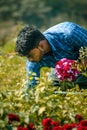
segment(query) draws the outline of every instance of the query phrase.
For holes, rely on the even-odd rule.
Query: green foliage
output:
[[[25,80],[25,59],[22,58],[15,55],[14,50],[14,42],[10,41],[12,42],[7,44],[3,47],[0,47],[0,89],[9,87],[13,89],[15,85],[17,87],[18,87],[22,85],[22,87],[24,83],[23,83]]]
[[[82,46],[79,51],[80,54],[78,64],[79,62],[78,67],[78,69],[83,75],[87,77],[87,47],[83,48]]]
[[[41,81],[39,85],[38,85],[34,88],[32,88],[26,91],[26,89],[22,87],[20,88],[19,86],[19,90],[14,84],[14,88],[12,90],[9,86],[7,89],[3,87],[0,93],[0,107],[1,105],[0,112],[0,117],[2,122],[0,126],[1,128],[4,127],[7,123],[7,116],[9,113],[13,113],[18,114],[21,120],[20,123],[14,124],[11,125],[15,127],[19,124],[25,125],[25,126],[30,122],[32,121],[36,126],[37,130],[38,130],[38,127],[41,127],[41,122],[43,118],[49,117],[60,122],[61,122],[62,126],[65,123],[70,123],[75,122],[75,115],[78,114],[82,115],[85,120],[87,117],[87,90],[83,91],[85,90],[80,91],[78,87],[76,87],[73,89],[67,90],[67,93],[64,94],[58,87],[51,86],[50,81],[48,81],[46,76],[46,72],[44,72],[44,76],[46,77],[41,77],[40,80]],[[54,93],[57,92],[59,93]],[[4,126],[3,125],[4,123]]]
[[[78,114],[82,115],[84,119],[87,119],[87,90],[80,90],[78,86],[76,86],[73,88],[69,89],[68,88],[66,92],[61,91],[59,87],[57,86],[52,86],[52,81],[48,80],[48,75],[50,71],[50,69],[46,68],[42,68],[41,72],[41,76],[39,80],[40,82],[37,86],[33,87],[32,87],[28,90],[26,90],[25,83],[26,85],[25,76],[25,59],[22,58],[15,55],[14,56],[13,49],[14,44],[9,43],[4,49],[0,48],[4,55],[0,55],[0,103],[0,129],[7,129],[5,128],[12,129],[9,125],[7,127],[8,120],[7,115],[10,113],[14,113],[20,116],[20,122],[16,122],[12,123],[12,128],[16,129],[16,126],[20,125],[27,126],[27,123],[28,125],[30,121],[34,123],[37,130],[39,129],[42,130],[42,126],[41,123],[43,118],[49,117],[60,122],[62,126],[65,123],[74,123],[75,121],[75,115]],[[5,54],[6,49],[7,47],[7,54],[6,52]],[[10,53],[8,53],[9,49]]]

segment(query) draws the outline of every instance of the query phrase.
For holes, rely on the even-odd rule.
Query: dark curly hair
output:
[[[45,39],[44,35],[37,29],[33,26],[29,25],[25,25],[20,31],[18,35],[16,43],[15,50],[18,54],[18,55],[23,56],[27,56],[30,50],[31,50],[35,47],[37,47],[40,41]]]

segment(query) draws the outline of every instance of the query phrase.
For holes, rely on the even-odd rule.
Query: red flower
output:
[[[14,121],[20,121],[19,117],[17,116],[19,115],[13,114],[8,114],[9,122],[10,123]]]
[[[59,122],[55,121],[53,121],[52,120],[51,125],[55,126],[59,126]]]
[[[59,126],[55,126],[52,130],[59,130]]]
[[[81,125],[87,127],[87,120],[81,120],[80,123]]]
[[[76,130],[87,130],[87,120],[82,120],[78,126],[78,129]]]
[[[87,127],[80,126],[80,128],[79,126],[77,130],[87,130]]]
[[[47,126],[42,129],[44,130],[52,130],[52,128]]]
[[[65,124],[63,127],[64,130],[71,130],[77,126],[74,124]]]
[[[29,129],[22,126],[18,126],[17,129],[18,130],[29,130]]]
[[[30,123],[27,128],[29,129],[27,130],[35,130],[34,124]]]
[[[43,118],[42,125],[45,126],[50,126],[52,121],[52,119],[50,118],[45,118],[44,120]]]
[[[52,130],[64,130],[63,127],[59,126],[55,126]]]
[[[83,119],[81,115],[78,114],[74,117],[79,120],[79,122]]]

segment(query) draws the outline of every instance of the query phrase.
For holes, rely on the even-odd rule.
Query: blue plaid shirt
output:
[[[29,72],[35,72],[37,75],[38,78],[40,75],[40,68],[43,67],[53,67],[53,68],[55,67],[55,63],[59,60],[63,58],[73,59],[74,60],[78,59],[79,55],[79,49],[84,46],[87,46],[87,30],[86,30],[80,26],[74,23],[70,22],[64,22],[59,24],[58,24],[50,28],[44,32],[43,33],[43,34],[49,43],[51,47],[52,51],[52,54],[48,54],[44,55],[44,56],[41,61],[37,63],[31,62],[30,63],[27,59],[26,67],[27,77],[27,87],[29,88],[30,86],[34,86],[36,83],[33,75],[33,80],[31,81],[29,80],[29,76],[32,74]]]

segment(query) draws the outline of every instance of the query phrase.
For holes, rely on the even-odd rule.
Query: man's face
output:
[[[43,55],[43,53],[39,48],[36,48],[32,49],[29,53],[27,57],[30,62],[38,62],[42,59]]]
[[[39,62],[42,58],[44,55],[45,54],[49,52],[50,50],[51,52],[51,50],[50,46],[46,40],[41,40],[39,43],[38,47],[35,48],[30,51],[27,57],[29,60],[29,61],[34,62]]]

